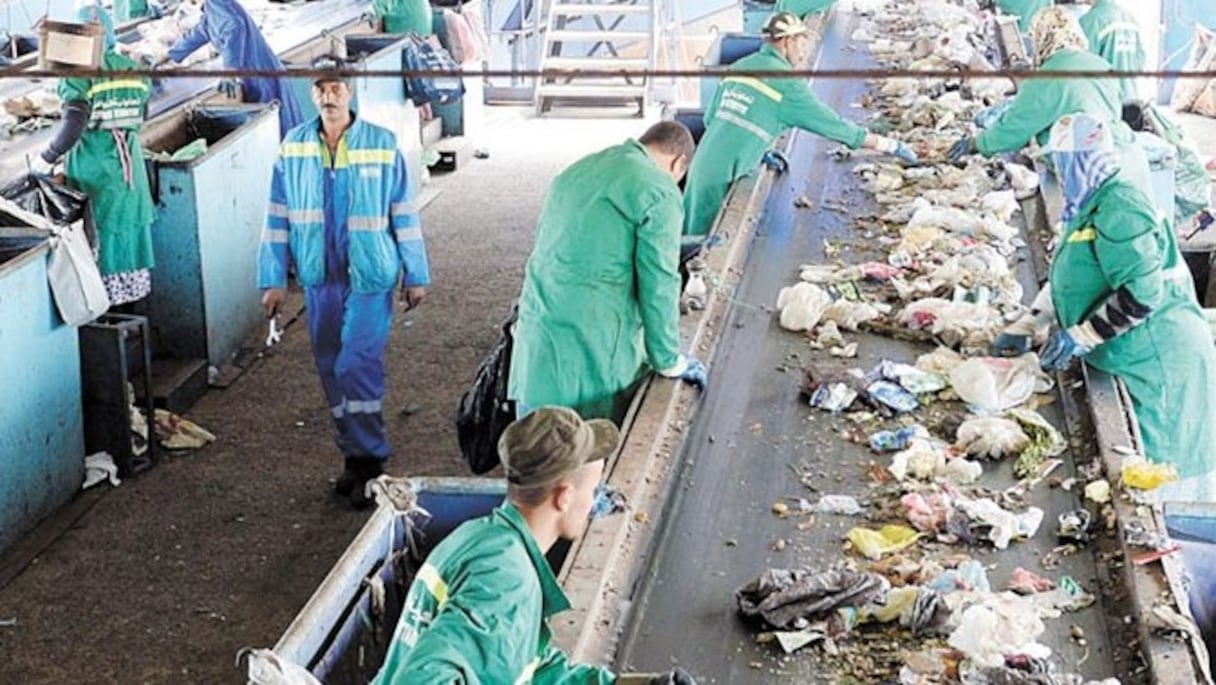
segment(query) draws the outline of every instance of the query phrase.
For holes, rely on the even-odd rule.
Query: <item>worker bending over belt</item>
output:
[[[204,0],[203,14],[198,24],[171,47],[168,53],[169,59],[179,63],[208,42],[212,43],[220,53],[223,65],[226,69],[249,69],[285,71],[285,66],[271,48],[253,19],[237,0]],[[243,101],[253,103],[265,103],[277,101],[279,105],[280,138],[284,137],[288,131],[304,122],[303,114],[290,84],[286,79],[263,76],[245,76],[240,78]]]
[[[591,685],[631,682],[659,685],[696,685],[680,668],[663,675],[617,677],[602,667],[571,664],[566,655],[553,645],[549,617],[571,608],[545,555],[559,539],[576,540],[586,528],[595,490],[604,470],[604,460],[616,450],[620,433],[609,420],[584,421],[569,408],[542,407],[507,427],[498,444],[508,483],[507,500],[487,516],[465,522],[437,545],[419,570],[409,590],[384,663],[372,685],[441,685],[472,683],[512,685],[517,683]]]
[[[977,123],[986,128],[981,134],[963,136],[949,151],[950,161],[960,162],[968,155],[977,153],[988,156],[1020,150],[1034,140],[1041,144],[1046,143],[1052,124],[1069,113],[1087,113],[1107,123],[1116,146],[1123,158],[1122,165],[1124,175],[1136,175],[1136,184],[1149,185],[1149,170],[1147,158],[1131,130],[1123,121],[1123,104],[1117,81],[1112,79],[1054,78],[1035,78],[1021,81],[1017,95],[1011,100],[977,116]],[[1104,59],[1090,52],[1088,42],[1075,16],[1064,7],[1049,7],[1036,14],[1032,27],[1035,65],[1042,71],[1108,71],[1112,68]]]
[[[1216,386],[1216,349],[1170,226],[1153,205],[1148,188],[1123,172],[1108,122],[1088,114],[1066,116],[1052,128],[1048,145],[1065,195],[1064,230],[1049,272],[1050,298],[1038,320],[1057,326],[1040,355],[1045,370],[1064,370],[1075,357],[1124,381],[1133,402],[1148,459],[1175,465],[1183,481],[1162,487],[1162,500],[1216,501],[1216,404],[1210,395]]]
[[[336,75],[322,74],[313,83],[312,96],[321,116],[288,132],[273,171],[267,222],[261,241],[258,283],[264,291],[262,301],[267,317],[273,316],[284,301],[289,265],[294,265],[296,277],[305,290],[309,329],[316,365],[335,426],[337,446],[345,457],[345,468],[335,485],[336,494],[348,496],[356,509],[368,505],[364,484],[381,473],[391,451],[382,413],[385,380],[383,356],[392,323],[394,289],[401,285],[407,310],[424,298],[429,280],[428,262],[417,211],[412,202],[415,181],[409,177],[393,133],[356,117],[349,107],[351,91],[348,83]]]
[[[804,77],[755,78],[748,76],[730,76],[729,72],[764,71],[789,71],[807,64],[810,31],[796,15],[778,12],[770,18],[763,29],[765,43],[759,51],[732,64],[705,112],[706,131],[691,165],[685,191],[685,212],[684,235],[700,239],[708,234],[732,184],[753,172],[775,140],[791,127],[801,128],[844,144],[850,148],[867,147],[892,154],[909,163],[917,163],[917,156],[908,146],[893,139],[868,133],[861,126],[843,119],[815,96]]]
[[[49,175],[57,161],[66,154],[65,175],[67,184],[88,195],[97,231],[99,267],[111,305],[122,305],[142,300],[151,292],[151,269],[154,265],[151,228],[155,213],[139,135],[151,90],[149,78],[136,76],[114,78],[69,77],[60,79],[57,89],[63,112],[56,134],[46,149],[32,161],[32,171]],[[139,64],[114,50],[117,44],[111,15],[98,5],[88,4],[77,9],[76,20],[83,23],[101,23],[105,47],[101,62],[103,71],[138,70]]]
[[[534,248],[528,261],[520,299],[507,395],[517,402],[519,416],[541,405],[568,406],[585,418],[608,418],[620,423],[639,382],[649,370],[703,387],[708,379],[703,362],[679,353],[679,275],[677,269],[682,213],[678,185],[695,147],[690,133],[681,123],[666,121],[653,125],[643,136],[584,157],[563,171],[553,182],[538,221]]]
[[[1114,0],[1088,0],[1092,7],[1080,18],[1079,23],[1087,38],[1090,50],[1103,58],[1118,71],[1132,72],[1145,70],[1146,55],[1137,18]],[[1122,102],[1126,103],[1139,100],[1135,78],[1122,78],[1118,81]]]

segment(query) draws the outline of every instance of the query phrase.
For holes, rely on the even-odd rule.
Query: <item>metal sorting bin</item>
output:
[[[388,504],[379,506],[272,650],[281,658],[305,667],[327,685],[365,684],[377,673],[391,639],[413,576],[431,550],[462,522],[487,514],[505,499],[506,480],[479,478],[416,478],[403,481],[412,501],[403,510]],[[557,570],[563,562],[569,546],[559,546],[550,552],[549,562]]]
[[[1165,505],[1164,514],[1167,533],[1181,548],[1183,563],[1190,577],[1188,590],[1191,611],[1210,654],[1216,655],[1216,503],[1171,503]]]
[[[279,144],[277,105],[253,104],[200,106],[170,115],[168,121],[150,123],[144,147],[156,152],[172,153],[200,137],[208,140],[206,153],[192,160],[156,162],[153,181],[158,212],[152,229],[155,260],[149,314],[156,357],[203,360],[219,368],[232,359],[245,336],[263,320],[256,282],[256,264],[261,231],[264,226],[272,166]]]
[[[82,420],[80,359],[77,329],[60,321],[47,280],[48,240],[20,228],[0,228],[0,376],[3,380],[4,400],[0,402],[0,525],[0,550],[4,549],[74,495],[82,484],[84,450]]]
[[[719,83],[720,79],[714,72],[720,72],[736,61],[759,50],[763,41],[760,35],[745,33],[722,33],[714,40],[701,65],[710,73],[700,78],[700,101],[702,110],[710,106]]]
[[[768,19],[774,12],[776,4],[775,0],[743,0],[743,32],[750,34],[759,34]]]

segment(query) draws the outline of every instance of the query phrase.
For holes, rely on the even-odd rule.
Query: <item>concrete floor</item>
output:
[[[10,584],[0,590],[0,683],[123,682],[236,682],[244,679],[232,666],[238,648],[273,645],[366,518],[329,493],[330,484],[341,468],[302,321],[289,327],[283,342],[227,390],[212,390],[188,414],[219,437],[215,443],[197,452],[170,455],[151,471],[131,479],[107,494]],[[534,119],[522,109],[492,109],[481,144],[492,155],[431,183],[441,194],[422,214],[435,283],[426,302],[411,314],[409,327],[396,321],[388,352],[389,390],[385,409],[396,453],[388,470],[397,475],[465,475],[451,423],[455,407],[518,291],[536,217],[551,177],[582,155],[642,133],[647,122],[613,111],[614,118]],[[417,412],[406,418],[398,410],[414,404]]]

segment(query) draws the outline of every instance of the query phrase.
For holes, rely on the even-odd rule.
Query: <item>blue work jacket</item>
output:
[[[319,117],[289,131],[282,144],[273,172],[267,219],[260,246],[258,277],[259,288],[285,288],[289,264],[295,264],[297,282],[306,288],[326,282],[326,232],[344,229],[348,236],[348,274],[351,291],[362,293],[392,291],[404,279],[404,286],[423,286],[429,284],[429,268],[418,212],[412,201],[414,190],[392,132],[356,118],[343,136],[333,157],[322,140]],[[333,216],[345,226],[325,226],[325,174],[332,172],[334,185],[343,184],[335,196],[348,198],[349,208],[336,207]]]

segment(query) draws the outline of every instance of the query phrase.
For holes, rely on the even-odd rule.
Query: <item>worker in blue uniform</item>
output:
[[[273,317],[284,301],[289,265],[294,266],[296,278],[305,291],[309,330],[317,369],[335,425],[337,445],[345,458],[345,468],[335,485],[335,493],[348,497],[355,508],[369,504],[364,485],[381,473],[391,451],[382,412],[385,380],[383,355],[392,325],[394,290],[401,285],[407,311],[424,299],[430,272],[418,214],[413,204],[414,180],[409,178],[393,132],[357,118],[350,108],[350,84],[335,75],[322,73],[313,84],[312,95],[320,116],[287,132],[274,168],[267,219],[259,254],[259,285],[266,314]]]
[[[237,0],[205,0],[202,18],[197,25],[169,49],[169,59],[178,63],[210,41],[219,51],[224,67],[228,69],[258,69],[282,71],[286,68],[269,45],[252,18]],[[280,136],[303,122],[303,115],[288,80],[264,76],[247,76],[240,79],[243,101],[255,103],[279,101]]]

